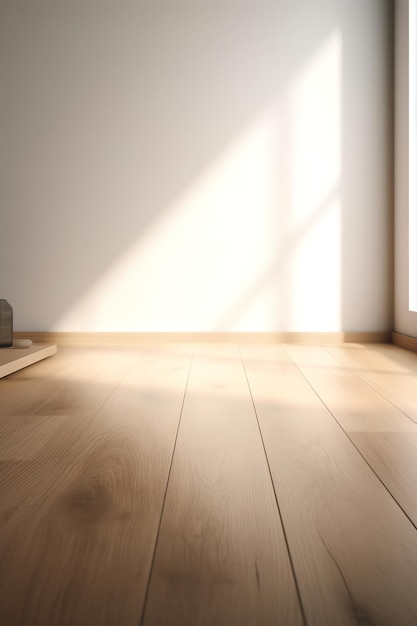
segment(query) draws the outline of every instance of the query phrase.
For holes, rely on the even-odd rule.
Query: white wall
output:
[[[16,329],[78,331],[293,331],[386,330],[392,326],[392,3],[388,0],[153,0],[94,0],[57,2],[2,0],[0,7],[1,160],[0,165],[0,294],[14,305]]]
[[[409,102],[408,79],[409,73],[408,52],[409,36],[409,0],[396,0],[395,31],[395,155],[395,314],[394,327],[397,332],[417,337],[417,313],[409,310],[409,147],[408,133],[409,129]]]

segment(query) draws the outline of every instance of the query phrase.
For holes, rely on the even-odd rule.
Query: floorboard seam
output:
[[[66,452],[70,451],[79,441],[84,434],[87,428],[89,427],[106,404],[130,373],[133,368],[135,367],[139,360],[138,356],[134,362],[121,377],[107,397],[105,398],[97,409],[87,420],[80,433],[76,435],[74,439],[68,447]]]
[[[238,348],[250,395],[262,444],[273,491],[282,528],[289,559],[291,569],[294,581],[297,596],[304,626],[307,626],[307,621],[300,590],[290,549],[287,535],[275,486],[273,478],[262,432],[256,407],[243,357],[240,348],[238,344]]]
[[[391,400],[387,397],[378,389],[353,369],[347,365],[340,359],[335,355],[329,352],[324,348],[328,354],[344,367],[345,369],[359,380],[365,384],[377,394],[392,406],[404,415],[404,416],[415,424],[417,423],[417,421],[411,417],[402,409],[398,406]]]
[[[414,528],[417,530],[417,526],[412,519],[398,501],[393,494],[374,469],[349,435],[344,429],[338,420],[311,383],[291,356],[285,351],[288,356],[301,375],[325,408],[352,445],[365,462],[377,479],[397,505]]]
[[[161,526],[165,508],[165,504],[168,490],[177,443],[181,422],[188,386],[191,370],[195,349],[195,345],[194,343],[190,359],[189,367],[183,397],[177,428],[170,463],[165,490],[160,515],[153,552],[151,564],[149,572],[148,580],[144,597],[143,605],[139,623],[139,626],[143,626],[145,617],[147,601],[148,601],[149,592],[154,566]]]

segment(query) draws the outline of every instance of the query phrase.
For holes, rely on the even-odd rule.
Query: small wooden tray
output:
[[[33,364],[56,353],[58,349],[56,345],[34,344],[28,348],[0,348],[0,378],[4,377],[17,371],[23,368]]]

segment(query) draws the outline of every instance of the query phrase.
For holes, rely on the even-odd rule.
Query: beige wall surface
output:
[[[150,332],[302,332],[385,331],[392,327],[393,97],[393,3],[389,0],[154,0],[62,0],[3,0],[0,4],[0,212],[0,294],[14,306],[16,330]]]
[[[409,0],[396,0],[395,26],[395,314],[394,327],[397,332],[412,336],[417,337],[417,313],[409,310],[409,164],[409,92],[408,88],[409,74],[408,49],[409,39]]]

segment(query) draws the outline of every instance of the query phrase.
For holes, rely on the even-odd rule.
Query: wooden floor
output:
[[[414,626],[417,619],[417,356],[390,345],[303,346],[295,345],[173,344],[164,346],[60,348],[57,355],[0,380],[0,625],[5,626],[197,626],[201,625],[242,626],[324,626],[355,625]]]

